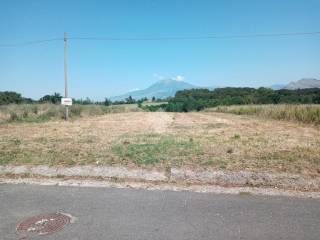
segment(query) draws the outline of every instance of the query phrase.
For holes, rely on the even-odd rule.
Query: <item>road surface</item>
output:
[[[17,224],[23,219],[41,214],[60,211],[68,213],[78,218],[76,222],[65,226],[62,230],[51,235],[43,236],[36,236],[28,239],[86,240],[90,239],[95,240],[110,239],[115,240],[134,239],[163,240],[172,239],[176,240],[221,239],[257,239],[261,240],[280,239],[300,240],[315,239],[320,240],[320,200],[295,198],[243,195],[208,194],[187,192],[159,191],[107,188],[22,185],[0,184],[0,240],[19,239],[20,237],[15,231]]]

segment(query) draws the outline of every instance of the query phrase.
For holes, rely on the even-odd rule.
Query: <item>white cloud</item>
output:
[[[171,79],[178,81],[182,81],[186,78],[185,77],[181,75],[178,75],[174,77]]]
[[[160,75],[156,73],[154,73],[153,76],[155,78],[158,80],[173,79],[171,80],[182,81],[186,78],[182,75],[177,75],[173,77],[168,77]]]

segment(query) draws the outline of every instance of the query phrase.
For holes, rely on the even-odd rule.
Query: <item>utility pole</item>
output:
[[[64,36],[64,75],[65,91],[65,98],[68,98],[68,84],[67,79],[68,81],[67,76],[67,34],[65,31]],[[65,107],[65,120],[68,120],[69,115],[68,110],[69,110],[67,104]]]

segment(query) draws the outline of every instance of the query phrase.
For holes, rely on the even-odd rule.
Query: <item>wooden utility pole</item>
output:
[[[64,74],[65,90],[65,98],[68,98],[68,84],[67,79],[68,81],[67,76],[67,34],[65,31],[64,36]],[[68,106],[65,106],[65,118],[67,121],[69,116],[68,110]]]

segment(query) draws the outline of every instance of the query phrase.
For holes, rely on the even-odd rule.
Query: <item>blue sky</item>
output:
[[[284,83],[306,77],[320,78],[320,34],[311,36],[217,39],[173,41],[100,41],[69,40],[68,56],[70,96],[78,98],[87,97],[95,99],[102,99],[107,96],[117,95],[137,88],[141,89],[150,85],[162,77],[183,79],[198,86],[269,86],[276,83]],[[116,0],[102,1],[70,0],[66,1],[58,0],[0,0],[0,44],[17,43],[28,41],[63,37],[63,32],[67,32],[70,37],[153,37],[223,35],[320,31],[320,1],[316,0],[219,0]],[[63,40],[48,43],[8,48],[0,47],[0,91],[9,90],[17,91],[28,97],[38,98],[48,93],[58,92],[63,93]]]

